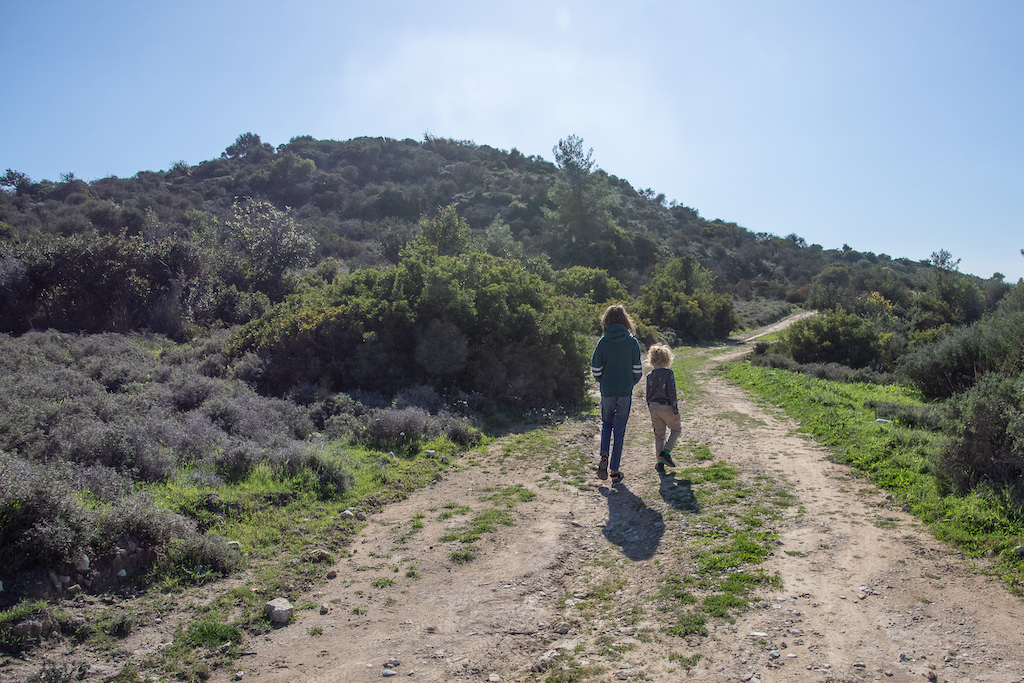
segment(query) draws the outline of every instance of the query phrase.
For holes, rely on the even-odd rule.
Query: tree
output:
[[[233,144],[227,147],[221,156],[229,158],[235,158],[244,157],[254,153],[263,151],[273,153],[273,147],[266,143],[262,143],[259,135],[254,134],[250,132],[247,132],[238,136]]]
[[[703,340],[726,337],[736,324],[732,299],[729,295],[713,293],[713,276],[691,256],[669,259],[659,264],[649,284],[644,287],[637,301],[637,312],[656,326],[672,329],[682,337],[693,340]]]
[[[275,298],[284,294],[281,287],[288,270],[309,265],[316,246],[313,238],[301,231],[292,217],[265,201],[247,198],[235,202],[233,218],[226,223],[228,244],[241,250],[244,259],[247,279],[254,289],[260,289]]]
[[[23,194],[32,183],[31,179],[24,173],[14,171],[8,167],[4,176],[0,177],[0,187],[10,188],[18,194]]]
[[[581,263],[592,266],[596,254],[590,253],[593,245],[609,237],[614,230],[614,223],[611,211],[615,201],[604,175],[593,172],[596,163],[592,157],[592,148],[584,154],[582,137],[571,135],[552,148],[560,174],[548,197],[554,208],[546,208],[544,212],[553,229],[556,243],[556,252],[561,252],[563,262]]]
[[[470,228],[468,222],[457,214],[456,206],[452,204],[441,208],[435,218],[422,220],[420,224],[420,232],[415,241],[415,246],[427,246],[436,248],[439,255],[446,256],[458,255],[467,251],[470,243]]]

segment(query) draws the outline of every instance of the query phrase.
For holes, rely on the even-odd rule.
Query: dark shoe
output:
[[[608,466],[609,462],[608,457],[604,456],[600,460],[597,472],[598,479],[605,480],[608,478]]]
[[[666,475],[666,471],[665,464],[659,461],[656,465],[656,470],[658,474],[663,476]]]
[[[621,483],[624,477],[623,472],[615,472],[611,474],[611,483],[614,485]]]
[[[667,465],[669,467],[676,467],[676,466],[669,453],[663,450],[658,454],[657,459],[659,464]]]

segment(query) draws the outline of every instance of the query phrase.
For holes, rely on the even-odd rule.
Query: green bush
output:
[[[984,484],[1009,492],[1017,514],[1024,513],[1024,377],[1005,378],[990,373],[981,377],[975,386],[952,401],[949,406],[949,417],[953,427],[952,440],[942,456],[942,473],[956,492],[965,493]]]
[[[1005,316],[991,318],[968,327],[958,328],[934,343],[919,347],[901,359],[899,373],[902,378],[917,385],[925,395],[934,398],[946,398],[970,389],[982,374],[993,372],[1009,378],[1024,373],[1024,312],[1014,311]]]
[[[636,303],[636,313],[656,327],[671,328],[683,339],[699,341],[725,338],[737,325],[732,299],[729,295],[715,293],[712,288],[713,278],[692,256],[665,260],[659,264],[652,279],[643,289]]]
[[[264,391],[280,395],[305,382],[341,392],[372,391],[391,396],[406,387],[427,384],[446,396],[478,392],[499,403],[529,406],[578,403],[586,391],[586,353],[580,336],[593,325],[581,303],[557,296],[549,283],[523,269],[520,263],[477,253],[444,257],[428,250],[408,253],[398,266],[382,270],[361,270],[335,282],[309,288],[271,309],[265,316],[240,328],[231,346],[235,358],[251,351],[260,354],[265,361],[259,382]]]
[[[873,323],[859,316],[839,309],[796,321],[781,336],[779,346],[781,350],[799,363],[835,363],[853,368],[863,368],[877,365],[882,357],[882,343]]]

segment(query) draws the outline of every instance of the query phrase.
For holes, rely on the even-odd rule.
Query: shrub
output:
[[[872,322],[840,309],[796,321],[783,334],[780,340],[780,348],[799,363],[836,363],[854,368],[868,367],[878,363],[882,353],[881,342]]]
[[[136,493],[122,498],[100,513],[97,520],[97,549],[104,550],[117,545],[125,546],[130,540],[142,546],[158,546],[166,543],[175,538],[180,538],[196,533],[194,525],[179,514],[157,507],[150,495],[143,493]]]
[[[496,402],[532,406],[577,403],[586,390],[586,353],[580,336],[594,324],[580,301],[556,296],[552,286],[516,262],[477,253],[444,257],[428,251],[409,252],[398,266],[381,270],[360,270],[334,282],[306,288],[238,331],[230,349],[234,359],[255,351],[266,361],[258,381],[264,391],[280,396],[301,383],[312,383],[357,397],[356,391],[373,391],[393,395],[407,387],[427,384],[442,394],[477,390]]]
[[[0,565],[6,573],[15,574],[23,570],[64,564],[88,547],[93,539],[93,514],[79,502],[73,487],[74,468],[66,462],[58,461],[44,465],[33,463],[18,457],[0,453]]]
[[[993,318],[968,327],[956,329],[946,336],[931,344],[918,348],[903,358],[899,368],[900,376],[918,386],[927,397],[946,398],[970,388],[985,373],[994,372],[1007,377],[1018,375],[1024,370],[1024,312],[1012,312],[1004,317]]]
[[[670,328],[684,339],[705,340],[725,338],[736,327],[737,321],[733,311],[733,300],[729,295],[713,293],[713,276],[691,256],[666,260],[658,265],[651,280],[643,289],[636,302],[636,312],[655,326]]]
[[[876,417],[895,421],[905,426],[933,431],[939,431],[945,426],[946,414],[944,406],[935,404],[929,405],[908,405],[881,401],[877,402],[869,401],[864,406],[874,410]]]
[[[200,582],[217,575],[225,575],[235,570],[241,563],[241,556],[227,545],[227,541],[221,537],[195,534],[171,540],[166,546],[159,561],[153,569],[153,577],[159,580],[173,580],[189,582]]]
[[[372,411],[363,417],[357,437],[359,441],[379,450],[390,450],[417,451],[421,442],[427,438],[427,427],[429,415],[423,408],[408,407],[404,408],[392,408]]]
[[[396,408],[413,407],[421,408],[432,414],[437,412],[442,407],[442,400],[440,396],[433,387],[425,385],[417,385],[402,390],[396,395],[394,404]]]
[[[953,426],[953,437],[941,460],[942,473],[956,492],[965,493],[984,484],[1009,491],[1018,515],[1024,511],[1024,377],[1008,379],[990,373],[983,376],[976,385],[949,404],[949,417]]]

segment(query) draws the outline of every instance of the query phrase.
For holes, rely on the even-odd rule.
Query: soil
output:
[[[781,588],[763,589],[732,619],[707,619],[708,635],[680,637],[667,633],[669,613],[657,608],[666,572],[689,573],[692,561],[681,550],[681,541],[702,531],[702,509],[677,503],[685,481],[655,473],[650,421],[641,396],[635,396],[622,463],[625,481],[614,487],[594,476],[600,424],[594,417],[550,428],[556,447],[590,458],[584,482],[551,470],[549,456],[506,458],[500,442],[474,458],[465,459],[434,484],[372,516],[343,557],[308,598],[317,608],[297,610],[294,622],[251,640],[233,669],[214,671],[213,681],[375,681],[396,675],[418,681],[665,680],[752,681],[1024,681],[1024,604],[974,562],[936,541],[922,525],[849,468],[829,462],[826,453],[775,408],[760,406],[714,371],[715,363],[748,353],[750,343],[728,349],[703,349],[711,360],[697,375],[698,390],[681,404],[683,441],[707,445],[715,459],[733,465],[747,481],[769,479],[795,499],[773,522],[778,547],[760,568],[781,578]],[[440,537],[468,519],[486,491],[519,484],[537,495],[514,506],[515,526],[501,525],[475,543],[475,557],[464,564],[452,560],[453,545]],[[132,638],[139,655],[158,647],[172,618],[160,629],[139,628]],[[595,595],[609,581],[617,582],[610,596]],[[123,663],[109,662],[106,670],[117,672]],[[98,661],[89,678],[105,669]]]

